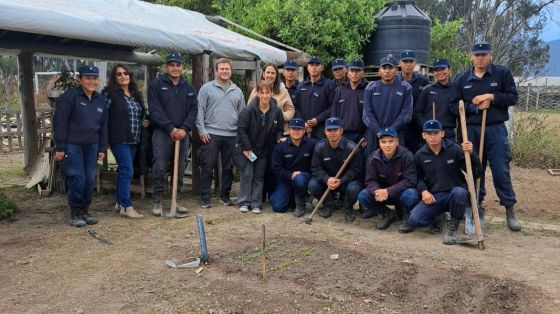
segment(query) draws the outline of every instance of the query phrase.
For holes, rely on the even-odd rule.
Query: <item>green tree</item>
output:
[[[459,31],[463,23],[463,20],[457,20],[445,23],[441,23],[438,19],[434,19],[431,34],[430,61],[440,58],[445,58],[449,59],[453,70],[456,73],[465,69],[470,66],[470,56],[460,45],[460,33]]]

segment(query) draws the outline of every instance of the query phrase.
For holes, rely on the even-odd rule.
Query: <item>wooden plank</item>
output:
[[[6,116],[7,125],[6,132],[3,132],[7,138],[8,140],[8,152],[13,152],[13,132],[10,130],[12,129],[11,124],[11,115],[8,113]]]
[[[23,148],[24,154],[24,171],[29,172],[34,161],[38,155],[38,149],[37,124],[35,102],[34,96],[33,71],[33,53],[23,52],[18,55],[18,72],[20,85],[19,88],[21,103],[23,126],[23,137],[25,141],[25,144]]]
[[[548,173],[551,175],[556,176],[560,176],[560,169],[548,169]]]
[[[16,136],[17,136],[18,147],[20,150],[23,146],[22,137],[22,126],[21,117],[21,113],[18,112],[16,115],[17,134]]]

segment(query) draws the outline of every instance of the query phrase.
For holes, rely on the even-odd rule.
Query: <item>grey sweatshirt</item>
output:
[[[196,125],[200,135],[213,134],[223,136],[237,136],[238,115],[245,106],[244,96],[241,90],[232,81],[226,92],[215,79],[203,85],[198,92],[198,113],[196,121]]]

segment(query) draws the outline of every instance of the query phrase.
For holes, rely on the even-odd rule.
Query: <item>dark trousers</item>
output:
[[[492,174],[494,186],[498,197],[502,206],[512,206],[517,202],[515,193],[512,186],[510,174],[510,168],[509,164],[512,158],[511,154],[511,150],[508,138],[507,130],[503,122],[498,124],[490,125],[486,125],[485,137],[484,154],[482,162],[482,171],[479,198],[479,202],[482,202],[486,194],[485,185],[485,173],[488,162],[489,162]],[[468,135],[469,139],[473,144],[476,154],[478,154],[480,143],[480,136],[481,126],[475,125],[468,125]]]
[[[66,178],[66,182],[68,190],[68,203],[71,209],[87,209],[91,203],[96,173],[96,168],[98,157],[98,144],[88,144],[84,145],[66,144],[64,159],[60,162],[60,171]]]
[[[214,176],[213,172],[219,153],[221,157],[221,166],[222,174],[220,192],[220,197],[228,196],[229,197],[233,180],[233,164],[232,160],[236,137],[215,135],[210,133],[211,138],[208,144],[203,144],[200,149],[200,183],[199,188],[201,199],[206,200],[210,200],[212,180]]]
[[[428,205],[421,201],[413,208],[408,220],[408,224],[412,227],[423,227],[431,225],[437,216],[445,212],[449,211],[451,216],[455,219],[460,220],[463,218],[467,204],[468,204],[469,195],[466,189],[458,186],[453,188],[451,191],[447,192],[435,193],[434,195],[436,202],[433,204]]]
[[[172,158],[175,144],[170,135],[159,129],[155,129],[152,136],[153,156],[152,174],[153,178],[153,189],[155,198],[161,197],[164,190],[164,183],[166,183],[166,176],[169,165],[172,164]],[[183,187],[183,181],[186,164],[186,156],[189,143],[189,138],[188,136],[180,142],[178,177],[178,188]]]
[[[422,131],[420,127],[413,121],[406,125],[405,128],[405,137],[406,147],[413,153],[415,153],[418,149],[422,147],[425,142],[424,141],[422,137]]]
[[[386,201],[382,202],[376,201],[374,196],[371,192],[364,188],[358,195],[358,200],[361,206],[368,209],[373,211],[378,214],[382,213],[384,205],[394,205],[397,207],[402,207],[407,213],[418,203],[419,199],[419,194],[417,190],[413,188],[409,188],[400,193],[397,197],[389,197]]]
[[[307,172],[302,172],[292,180],[278,179],[277,184],[274,190],[270,195],[269,198],[271,206],[274,212],[286,212],[290,206],[290,204],[294,204],[294,195],[296,195],[300,198],[303,199],[307,198],[308,192],[308,182],[311,174]]]
[[[325,198],[324,204],[328,206],[332,206],[333,202],[333,193],[340,192],[341,194],[341,198],[344,197],[346,207],[354,204],[357,200],[358,194],[361,189],[361,183],[357,180],[355,180],[341,185],[337,190],[331,191],[326,199]],[[308,189],[315,198],[320,199],[327,188],[327,185],[319,182],[314,178],[310,178],[308,185]]]
[[[137,148],[137,144],[111,144],[111,150],[116,160],[118,167],[118,175],[116,185],[116,203],[125,208],[132,206],[132,203],[130,195],[131,185],[134,170],[133,165],[134,158]]]
[[[258,208],[262,209],[262,195],[267,159],[259,157],[253,163],[242,154],[241,148],[237,148],[234,152],[233,160],[236,167],[240,168],[240,187],[238,197],[238,205],[241,206],[245,205],[251,208]]]

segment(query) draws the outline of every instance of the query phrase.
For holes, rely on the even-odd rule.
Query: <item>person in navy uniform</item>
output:
[[[322,74],[323,69],[321,57],[316,56],[310,56],[308,60],[307,69],[309,73],[308,79],[299,84],[296,96],[295,106],[296,112],[295,117],[304,119],[306,122],[306,132],[316,139],[324,138],[324,121],[329,117],[331,102],[336,86],[332,81],[325,78]]]
[[[289,93],[293,103],[295,103],[297,91],[297,89],[300,83],[297,79],[299,75],[299,67],[297,63],[293,60],[289,60],[284,63],[283,70],[282,74],[284,78],[284,84]]]
[[[418,181],[417,187],[421,194],[421,201],[413,208],[407,222],[408,226],[407,233],[415,229],[413,228],[428,226],[432,224],[437,216],[449,211],[451,217],[447,232],[444,237],[443,243],[449,245],[455,244],[457,237],[457,231],[460,221],[463,217],[469,201],[469,195],[467,189],[467,183],[463,172],[466,172],[465,151],[471,155],[473,174],[474,178],[478,177],[480,170],[480,163],[478,157],[473,151],[473,143],[465,142],[460,145],[445,138],[442,124],[436,120],[428,120],[423,126],[422,138],[427,142],[415,155],[415,159]]]
[[[368,155],[378,148],[378,143],[377,134],[381,129],[390,127],[398,131],[399,137],[399,143],[404,146],[405,140],[405,127],[412,119],[413,104],[412,89],[411,85],[397,76],[397,62],[392,55],[380,59],[380,73],[381,79],[370,83],[366,88],[364,94],[364,107],[362,119],[368,129],[366,132]]]
[[[189,134],[196,125],[196,121],[198,109],[198,102],[194,87],[185,80],[182,75],[183,69],[183,62],[180,53],[171,53],[166,58],[166,74],[160,76],[151,82],[148,91],[148,99],[151,121],[155,128],[152,135],[153,155],[154,161],[152,166],[154,199],[152,214],[159,217],[162,213],[162,199],[165,177],[174,147],[174,141],[180,141],[179,162],[178,170],[179,176],[178,187],[182,188],[184,171],[186,164],[186,156],[189,143]],[[177,213],[184,214],[188,211],[177,203]]]
[[[364,63],[360,60],[353,60],[348,63],[348,81],[341,86],[336,88],[333,98],[331,110],[331,116],[340,118],[342,121],[342,127],[344,130],[344,136],[356,143],[365,135],[366,127],[362,120],[364,96],[365,89],[368,83],[364,76]]]
[[[87,65],[80,68],[78,79],[80,83],[80,87],[74,87],[66,91],[58,100],[55,108],[53,122],[55,146],[55,159],[60,162],[60,171],[65,176],[68,191],[67,198],[71,212],[70,219],[70,226],[81,227],[98,223],[97,219],[89,213],[95,179],[97,162],[105,157],[108,140],[108,113],[106,99],[96,91],[99,84],[99,68]]]
[[[417,63],[416,55],[413,50],[406,50],[402,52],[400,62],[401,73],[399,75],[400,79],[407,82],[412,86],[413,110],[417,105],[418,98],[424,87],[430,83],[427,78],[414,72],[415,67]],[[421,132],[421,128],[416,125],[415,121],[411,121],[406,127],[406,131],[405,135],[406,141],[406,147],[414,153],[424,144],[420,136]]]
[[[350,155],[356,144],[343,136],[342,122],[339,118],[331,117],[326,120],[325,125],[325,131],[326,139],[323,139],[317,143],[312,160],[312,177],[309,182],[308,186],[311,193],[315,198],[321,198],[326,189],[332,190],[324,201],[323,206],[319,213],[322,218],[329,218],[332,214],[334,202],[333,194],[338,194],[345,200],[345,221],[353,221],[355,217],[353,206],[361,189],[361,182],[363,174],[363,162],[359,154],[355,154],[340,178],[336,179],[335,177],[345,160]]]
[[[414,156],[409,150],[399,144],[398,134],[396,130],[392,128],[383,128],[378,134],[380,148],[370,155],[366,163],[365,188],[357,195],[361,206],[366,210],[362,212],[361,217],[365,219],[369,218],[381,213],[383,218],[377,222],[376,228],[382,230],[387,229],[392,223],[396,221],[397,215],[395,211],[389,209],[386,205],[395,205],[396,209],[403,211],[403,222],[398,231],[405,232],[409,228],[406,223],[410,210],[418,203],[419,199],[418,191],[416,189],[417,180]]]
[[[272,171],[277,179],[277,183],[273,191],[270,196],[270,203],[274,212],[286,212],[295,201],[295,208],[294,215],[299,218],[305,214],[305,201],[308,195],[308,182],[311,176],[311,163],[316,142],[316,140],[305,136],[305,120],[296,118],[288,121],[288,126],[289,138],[284,142],[277,144],[273,151],[271,159],[271,165]]]
[[[471,53],[472,67],[458,75],[453,81],[454,97],[451,105],[456,108],[460,100],[464,100],[467,117],[468,137],[475,146],[475,152],[479,149],[481,134],[482,112],[487,109],[487,115],[481,181],[479,195],[479,204],[481,204],[486,193],[484,175],[488,161],[492,172],[493,183],[501,205],[505,207],[507,225],[510,230],[519,231],[523,227],[515,217],[514,206],[517,201],[511,182],[509,163],[512,157],[507,130],[504,122],[509,119],[508,108],[517,104],[518,96],[513,76],[506,66],[492,64],[492,46],[486,42],[480,42],[473,45]]]
[[[337,86],[343,86],[348,80],[347,76],[348,70],[348,68],[346,62],[343,58],[338,58],[333,61],[331,65],[331,69],[333,77],[333,83]]]

